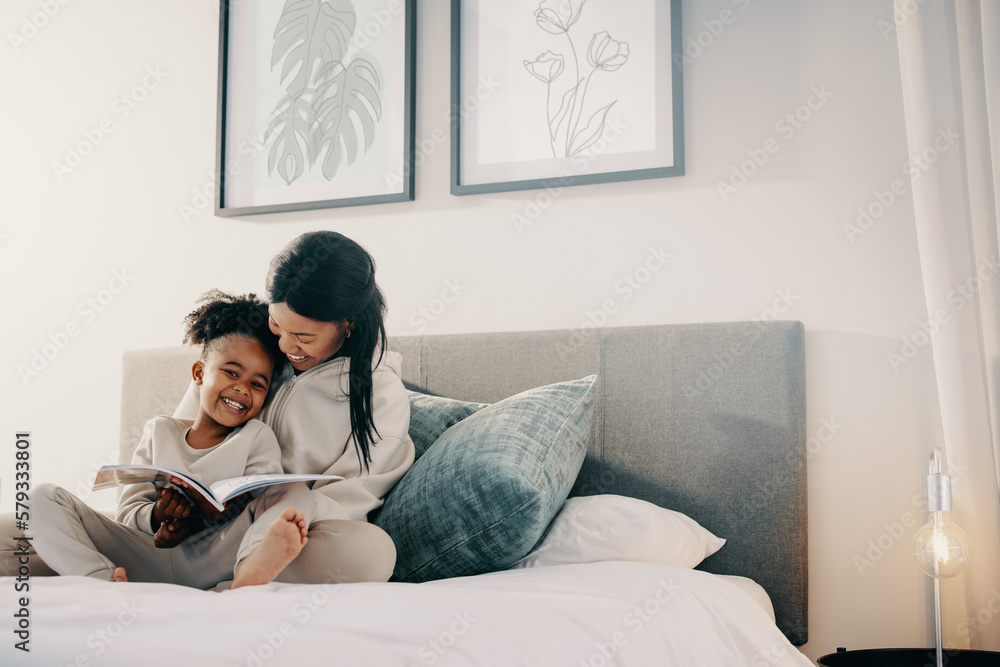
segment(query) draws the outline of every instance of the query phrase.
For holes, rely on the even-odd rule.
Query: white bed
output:
[[[374,583],[339,585],[278,584],[218,593],[161,584],[112,585],[80,577],[53,577],[31,582],[31,654],[21,654],[7,640],[0,660],[5,665],[271,665],[334,664],[362,666],[471,665],[510,667],[517,665],[723,666],[810,665],[774,625],[766,593],[749,579],[716,575],[688,568],[616,561],[594,563],[523,569],[416,584]],[[13,596],[7,595],[0,605],[0,617],[11,619],[17,607]],[[13,582],[6,578],[0,585],[11,591]]]

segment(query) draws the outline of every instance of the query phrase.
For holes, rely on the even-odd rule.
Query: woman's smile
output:
[[[279,339],[279,347],[282,351],[295,371],[302,372],[317,366],[335,356],[346,339],[346,334],[351,325],[346,318],[338,322],[324,322],[304,317],[294,312],[283,301],[269,304],[269,328]],[[296,350],[293,354],[289,348]]]

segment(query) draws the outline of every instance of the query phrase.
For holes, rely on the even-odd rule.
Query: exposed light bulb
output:
[[[970,553],[970,546],[968,537],[965,531],[951,521],[951,477],[942,471],[942,454],[940,448],[935,448],[930,464],[930,473],[927,478],[928,490],[928,522],[917,531],[913,544],[913,553],[921,570],[926,574],[937,579],[954,577],[968,564]]]
[[[951,478],[942,471],[942,452],[940,448],[935,448],[930,460],[930,473],[927,478],[928,488],[928,522],[917,531],[913,544],[913,553],[921,570],[933,578],[934,607],[935,617],[936,667],[944,667],[940,595],[940,579],[956,576],[969,562],[970,548],[968,536],[960,527],[951,522]]]
[[[963,529],[951,521],[951,511],[931,511],[929,521],[918,530],[914,538],[913,551],[919,567],[927,575],[940,579],[953,577],[962,571],[969,561],[970,547],[968,536]]]

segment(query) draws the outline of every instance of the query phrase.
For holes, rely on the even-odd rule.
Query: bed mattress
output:
[[[416,584],[364,583],[341,585],[276,584],[220,592],[202,591],[173,585],[138,583],[114,584],[81,577],[38,578],[30,580],[28,654],[16,649],[9,635],[0,652],[3,665],[217,665],[253,667],[329,663],[356,666],[491,665],[647,666],[651,665],[759,667],[811,664],[775,626],[766,593],[751,580],[672,566],[616,561],[523,569]],[[19,609],[16,595],[0,596],[0,614],[10,620]],[[7,577],[0,585],[13,591],[14,580]]]

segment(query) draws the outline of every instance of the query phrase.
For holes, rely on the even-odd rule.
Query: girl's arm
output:
[[[281,462],[281,451],[276,436],[270,427],[256,419],[252,419],[243,427],[245,431],[252,428],[257,431],[253,434],[253,442],[250,447],[245,468],[243,475],[271,474],[284,473]]]
[[[155,529],[152,524],[152,509],[158,498],[157,488],[151,483],[139,483],[119,486],[118,501],[115,518],[119,523],[136,528],[151,535],[155,533]],[[143,431],[143,435],[133,455],[131,463],[135,464],[148,465],[152,464],[152,438],[155,422],[155,418],[146,422]]]

